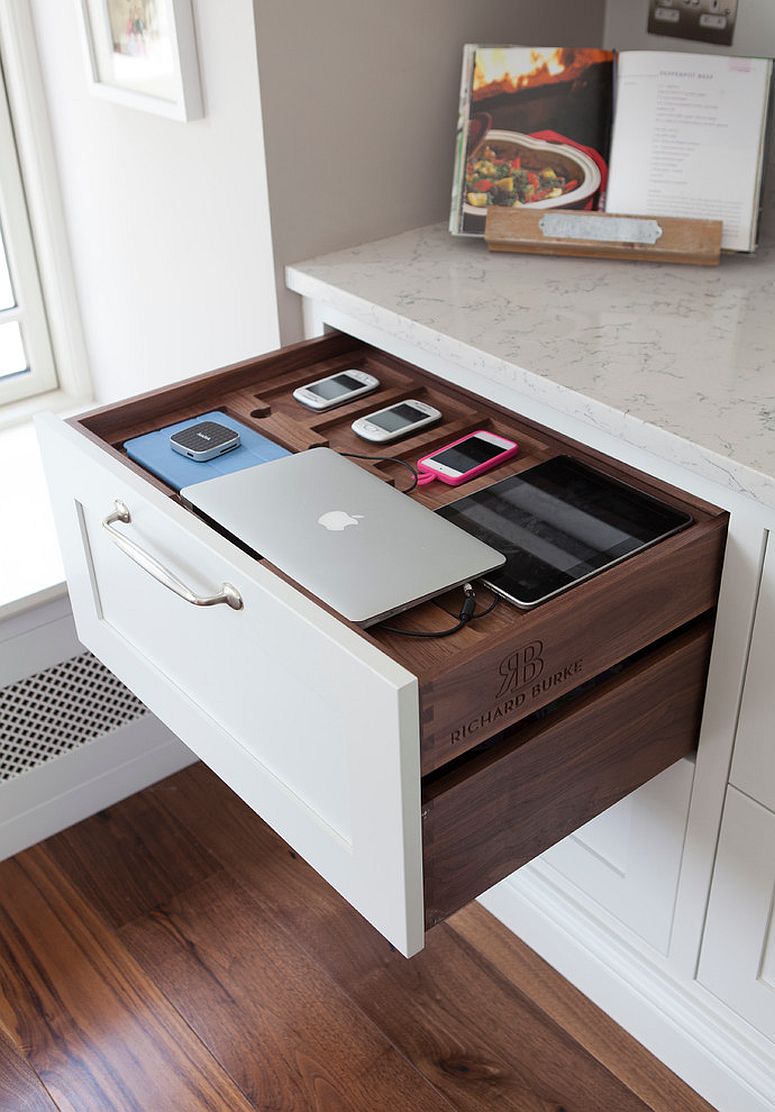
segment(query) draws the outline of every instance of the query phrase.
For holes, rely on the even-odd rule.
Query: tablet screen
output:
[[[547,461],[439,509],[438,514],[506,555],[504,568],[486,578],[495,589],[521,606],[532,606],[691,523],[692,517],[569,457],[561,456]]]

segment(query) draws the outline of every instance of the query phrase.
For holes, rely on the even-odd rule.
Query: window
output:
[[[58,382],[17,153],[4,80],[0,69],[0,406],[56,389]]]
[[[32,6],[28,0],[0,0],[0,428],[26,420],[41,409],[73,411],[92,399],[87,353],[83,336],[52,139],[47,101],[37,48]]]

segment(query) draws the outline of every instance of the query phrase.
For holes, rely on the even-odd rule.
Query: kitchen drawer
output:
[[[492,864],[483,864],[478,885],[468,873],[442,892],[447,866],[422,849],[421,780],[441,823],[440,783],[448,773],[458,785],[469,775],[477,780],[494,752],[511,755],[516,734],[558,729],[577,769],[587,768],[585,802],[558,765],[546,781],[553,803],[541,838],[528,823],[518,848],[512,834],[492,834],[516,851],[495,868],[514,868],[673,762],[697,742],[696,710],[679,717],[680,731],[659,715],[635,741],[609,684],[636,684],[639,697],[659,702],[688,657],[681,630],[715,608],[726,527],[725,513],[581,447],[352,338],[334,334],[72,419],[41,418],[40,435],[79,636],[148,706],[401,951],[409,955],[422,947],[425,924],[493,883]],[[520,441],[520,457],[466,487],[468,491],[567,451],[692,513],[691,527],[528,613],[502,603],[492,614],[444,640],[419,642],[373,627],[366,632],[348,624],[264,561],[187,510],[172,491],[129,460],[120,446],[130,436],[219,407],[296,451],[325,444],[339,451],[370,451],[349,430],[352,419],[378,405],[415,395],[441,408],[445,422],[393,447],[392,453],[410,460],[471,429],[486,426]],[[296,385],[350,366],[362,367],[381,378],[381,392],[325,414],[304,410],[290,398]],[[653,645],[676,669],[645,656],[582,697],[582,702],[537,723],[536,712]],[[444,629],[460,605],[455,594],[421,605],[390,623],[417,629]],[[601,723],[611,719],[605,759],[596,746],[569,738],[596,703]],[[460,496],[460,492],[439,485],[412,495],[432,508]],[[388,481],[405,482],[405,471],[387,462],[362,462]],[[503,767],[519,778],[524,772],[512,754]],[[168,589],[172,577],[186,587],[188,600]],[[212,606],[192,605],[191,595],[219,598]],[[678,631],[675,648],[656,643]],[[525,758],[536,748],[526,741]]]
[[[478,753],[426,780],[423,790],[423,842],[426,926],[434,925],[693,750],[698,736],[712,636],[712,621],[702,618],[697,624],[650,649],[579,694],[561,699],[559,705],[505,732]]]

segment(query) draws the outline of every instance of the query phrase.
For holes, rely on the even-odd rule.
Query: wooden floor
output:
[[[701,1112],[709,1107],[476,904],[432,932],[425,951],[409,962],[396,953],[205,768],[196,765],[0,865],[0,1108],[5,1112],[54,1109],[195,1112],[200,1109],[384,1112],[498,1109],[526,1112]]]

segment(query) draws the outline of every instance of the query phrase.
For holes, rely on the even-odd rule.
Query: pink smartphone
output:
[[[453,486],[460,485],[512,458],[519,452],[518,443],[486,430],[477,430],[417,460],[417,466],[422,486],[434,479]]]

